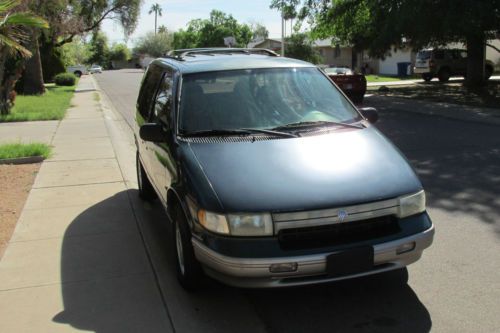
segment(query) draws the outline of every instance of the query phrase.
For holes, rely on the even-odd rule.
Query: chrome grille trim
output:
[[[332,224],[345,223],[390,215],[397,215],[399,211],[399,207],[398,198],[364,204],[320,210],[296,212],[278,213],[272,214],[272,218],[274,223],[274,231],[277,235],[280,230],[294,228],[321,226]],[[343,221],[340,221],[338,214],[342,210],[348,214]]]

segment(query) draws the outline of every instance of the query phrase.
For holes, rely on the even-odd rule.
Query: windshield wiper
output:
[[[272,135],[286,137],[297,137],[298,135],[291,133],[265,129],[241,128],[237,129],[215,129],[195,131],[186,133],[182,133],[182,135],[192,137],[215,136],[238,135],[242,135],[246,136],[257,133],[271,134]]]
[[[187,136],[193,137],[212,136],[234,135],[248,135],[252,134],[252,132],[247,130],[239,129],[208,129],[210,130],[205,130],[193,131],[185,133],[181,133],[182,135]]]
[[[347,123],[331,121],[303,121],[299,122],[291,123],[272,128],[271,130],[280,130],[292,128],[312,127],[317,126],[327,126],[331,125],[347,127],[360,129],[364,128],[361,126]]]
[[[287,132],[278,131],[274,129],[267,129],[247,128],[243,128],[240,130],[245,130],[251,132],[257,133],[261,133],[279,136],[286,137],[298,137],[298,135],[293,133]]]

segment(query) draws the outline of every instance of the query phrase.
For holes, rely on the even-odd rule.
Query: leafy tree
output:
[[[154,57],[160,57],[164,55],[172,49],[173,35],[168,32],[155,34],[151,32],[140,38],[133,50],[134,54],[147,54]]]
[[[286,56],[292,58],[298,59],[317,64],[322,62],[322,58],[318,52],[314,48],[311,42],[306,33],[298,33],[290,36],[285,39],[287,52],[286,51]]]
[[[71,42],[66,44],[61,47],[61,58],[65,67],[72,65],[79,64],[84,64],[90,58],[91,54],[90,46],[84,43],[84,40],[81,38],[77,38]]]
[[[307,19],[312,25],[313,31],[317,37],[328,37],[335,36],[345,43],[350,44],[360,49],[367,49],[372,56],[383,57],[392,47],[397,48],[408,46],[418,49],[427,46],[442,46],[452,42],[463,42],[468,48],[467,84],[473,86],[481,85],[484,81],[485,55],[485,45],[487,41],[494,38],[500,31],[500,0],[401,0],[397,1],[389,0],[272,0],[271,8],[283,8],[283,6],[292,6],[299,9],[299,19]]]
[[[259,23],[254,23],[250,25],[250,28],[252,32],[252,39],[253,41],[262,40],[268,38],[269,32],[265,26]]]
[[[113,61],[127,61],[131,58],[130,51],[127,46],[126,44],[121,43],[119,44],[114,44],[109,53],[109,59]]]
[[[252,37],[252,31],[249,26],[245,24],[241,24],[231,15],[218,10],[212,10],[209,19],[198,19],[190,21],[186,30],[181,30],[174,34],[174,44],[175,48],[208,47],[224,47],[224,38],[232,36],[236,39],[237,46],[244,47],[249,43]]]
[[[161,6],[157,3],[156,3],[152,5],[150,11],[149,9],[149,14],[155,13],[155,35],[157,32],[157,16],[162,16],[162,10]]]
[[[162,25],[158,27],[158,33],[167,33],[168,31],[167,27],[164,25]]]
[[[93,34],[90,44],[90,56],[87,60],[87,63],[94,64],[98,64],[104,67],[109,67],[109,57],[110,53],[108,45],[108,40],[106,34],[99,32]]]
[[[16,81],[19,77],[20,73],[20,63],[19,59],[32,57],[33,53],[24,46],[29,42],[29,29],[40,28],[48,28],[48,23],[43,19],[28,12],[15,12],[16,8],[19,6],[20,2],[15,0],[0,0],[0,114],[8,114],[12,105],[12,90]]]
[[[140,8],[143,0],[44,0],[44,4],[52,2],[59,3],[66,3],[62,15],[51,15],[49,19],[54,19],[59,22],[57,31],[53,31],[57,38],[57,47],[72,41],[74,37],[83,35],[99,28],[103,20],[110,18],[119,22],[124,30],[125,35],[129,36],[135,30],[138,20],[140,12]]]
[[[34,55],[28,62],[23,76],[24,86],[24,92],[43,93],[42,64],[36,44],[40,43],[40,50],[43,54],[45,70],[53,68],[53,64],[62,64],[60,57],[61,52],[55,49],[72,41],[75,37],[84,35],[99,28],[104,19],[111,18],[119,22],[123,28],[126,35],[130,35],[135,29],[140,11],[140,7],[143,0],[21,0],[24,6],[37,13],[48,21],[51,29],[37,30],[32,30],[33,43],[32,48]],[[37,36],[41,36],[37,41],[33,38]]]

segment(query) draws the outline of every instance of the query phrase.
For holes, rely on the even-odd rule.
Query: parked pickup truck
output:
[[[67,72],[72,73],[78,77],[81,77],[81,75],[88,74],[88,70],[87,70],[86,66],[82,65],[75,65],[67,67]]]

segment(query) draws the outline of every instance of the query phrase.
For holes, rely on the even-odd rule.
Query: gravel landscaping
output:
[[[14,230],[21,213],[23,207],[36,177],[38,171],[42,163],[36,163],[34,164],[10,165],[0,165],[0,197],[0,258],[2,257],[7,244]]]

